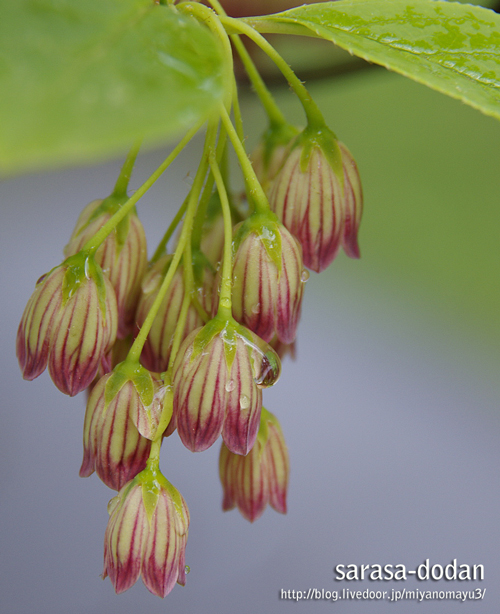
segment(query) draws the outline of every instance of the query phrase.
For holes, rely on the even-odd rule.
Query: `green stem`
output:
[[[83,247],[81,251],[88,251],[94,254],[107,237],[133,208],[138,201],[158,179],[197,132],[201,127],[201,122],[189,131],[155,172],[144,183],[100,229]]]
[[[201,161],[197,171],[193,185],[190,192],[187,206],[186,215],[180,237],[169,268],[156,297],[140,330],[129,352],[128,359],[138,361],[148,334],[181,259],[187,242],[190,237],[192,228],[192,224],[201,190],[208,170],[208,156],[211,149],[215,144],[217,129],[217,123],[210,122],[206,135],[204,148]]]
[[[241,141],[238,136],[234,127],[224,106],[220,104],[220,109],[221,119],[234,148],[238,158],[244,176],[246,188],[248,196],[255,205],[256,211],[261,213],[269,211],[270,207],[266,196],[261,185],[258,180],[254,170]]]
[[[253,88],[260,100],[269,118],[271,125],[281,125],[287,123],[281,111],[264,82],[245,46],[241,40],[239,35],[234,34],[230,36],[232,42],[239,55],[252,84]],[[209,0],[210,3],[220,16],[227,17],[227,14],[218,0]]]
[[[187,313],[190,305],[191,300],[190,296],[193,285],[193,281],[190,243],[188,240],[184,254],[184,276],[185,292],[178,320],[174,334],[168,366],[168,373],[172,372],[176,356],[181,343],[187,317]]]
[[[163,237],[155,251],[150,261],[150,264],[154,263],[162,256],[165,250],[167,244],[185,213],[187,207],[189,196],[188,195],[174,217]]]
[[[231,295],[232,279],[232,222],[229,201],[223,178],[215,156],[212,154],[210,158],[210,165],[219,193],[222,209],[224,221],[224,250],[221,287],[219,298],[218,314],[228,320],[232,315],[232,299]]]
[[[121,171],[114,188],[113,195],[119,197],[123,196],[127,194],[128,187],[131,174],[142,142],[139,139],[132,147],[122,167]]]
[[[210,175],[207,181],[201,198],[193,225],[192,242],[192,247],[195,249],[199,249],[201,242],[203,231],[203,225],[205,220],[206,210],[211,196],[214,183],[214,179],[212,175]],[[221,127],[217,145],[216,158],[218,163],[224,159],[224,154],[227,153],[227,145],[226,147],[227,136],[223,127]]]
[[[304,109],[309,125],[318,127],[324,125],[324,119],[320,110],[303,84],[280,54],[270,44],[267,40],[249,25],[238,19],[220,16],[219,19],[224,26],[246,35],[252,40],[270,57],[280,70],[298,97]]]

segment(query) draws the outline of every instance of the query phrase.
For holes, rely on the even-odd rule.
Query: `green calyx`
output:
[[[93,280],[97,288],[99,304],[104,320],[106,316],[106,289],[103,272],[101,268],[95,261],[93,254],[87,251],[82,250],[73,256],[71,256],[64,261],[61,266],[65,267],[66,269],[62,287],[62,304],[64,308],[68,302],[82,286],[90,280]]]
[[[154,397],[154,388],[152,376],[138,361],[127,359],[115,367],[111,375],[106,383],[105,392],[105,399],[104,410],[106,410],[110,403],[128,381],[132,382],[146,411],[149,420],[152,421],[150,410]]]
[[[231,372],[232,365],[236,354],[236,345],[237,341],[236,336],[238,325],[231,316],[228,318],[220,314],[218,314],[208,322],[200,331],[196,336],[193,343],[193,351],[189,360],[192,361],[203,352],[204,349],[211,343],[215,336],[219,335],[224,343],[224,352],[228,374]]]
[[[134,484],[141,484],[143,502],[148,519],[150,525],[156,508],[161,490],[167,491],[172,500],[177,514],[186,522],[183,509],[182,498],[179,492],[165,477],[161,472],[159,468],[159,460],[156,458],[149,460],[145,469],[136,476],[133,481]]]
[[[322,152],[336,176],[340,184],[342,191],[344,187],[344,175],[341,150],[338,144],[338,139],[332,130],[325,124],[318,125],[308,125],[297,139],[294,147],[298,146],[302,147],[300,162],[301,171],[305,173],[307,169],[312,152],[315,148],[319,148]]]
[[[280,229],[280,223],[277,217],[272,211],[255,212],[240,226],[233,241],[233,257],[243,241],[248,235],[252,233],[256,235],[262,243],[270,260],[276,267],[278,271],[278,277],[281,273],[282,267],[282,247]]]

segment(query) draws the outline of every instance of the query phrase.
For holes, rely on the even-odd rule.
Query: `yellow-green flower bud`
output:
[[[179,267],[174,275],[151,328],[143,349],[141,360],[145,367],[153,371],[160,372],[167,370],[174,336],[185,294],[183,267]],[[168,270],[172,256],[166,255],[159,259],[151,268],[144,278],[141,288],[141,294],[137,311],[137,326],[142,326],[157,295],[164,278]],[[203,308],[210,314],[213,282],[213,275],[206,269],[203,281],[203,286],[199,288],[195,297]],[[186,337],[191,331],[203,324],[203,319],[192,302],[188,309],[182,339]]]
[[[130,588],[141,575],[144,583],[150,592],[163,598],[172,590],[176,582],[184,586],[186,577],[185,562],[185,550],[187,541],[189,524],[189,511],[182,495],[158,472],[152,479],[146,471],[124,486],[108,506],[110,516],[104,539],[104,563],[103,578],[109,577],[117,593],[121,593]],[[145,502],[145,491],[154,501],[151,510]]]
[[[117,324],[117,311],[115,295],[111,284],[91,257],[80,253],[67,260],[40,279],[24,311],[17,334],[17,355],[24,379],[32,380],[42,373],[48,364],[50,374],[57,387],[66,394],[73,396],[88,387],[96,376],[101,360],[110,350],[116,338]]]
[[[252,522],[261,516],[268,503],[277,511],[281,513],[286,513],[286,502],[289,474],[289,459],[287,449],[279,423],[275,417],[263,408],[259,433],[255,444],[250,452],[245,456],[233,454],[223,442],[219,459],[219,473],[224,493],[222,506],[224,511],[232,509],[236,506],[247,520]]]
[[[262,400],[261,388],[273,385],[278,379],[281,367],[279,359],[271,347],[249,331],[240,326],[227,323],[223,329],[214,327],[215,318],[204,327],[192,332],[186,339],[180,349],[174,365],[173,377],[174,395],[174,414],[179,435],[184,445],[192,451],[202,451],[210,447],[221,433],[228,448],[236,454],[247,454],[252,447],[258,430]]]
[[[116,294],[119,321],[118,328],[118,337],[125,337],[134,330],[134,320],[140,289],[141,281],[145,273],[147,264],[147,244],[144,229],[134,209],[118,225],[108,236],[96,252],[95,259],[111,282]],[[65,248],[65,255],[68,257],[80,251],[88,240],[92,238],[97,232],[121,206],[126,199],[111,196],[103,200],[96,200],[88,204],[80,215],[69,242]]]
[[[309,268],[317,272],[324,270],[333,260],[342,245],[348,257],[359,258],[357,236],[362,210],[362,194],[360,178],[355,162],[347,148],[331,137],[332,152],[327,151],[325,143],[303,138],[299,138],[270,189],[269,199],[271,207],[278,217],[288,229],[299,241],[302,247],[304,264]],[[332,156],[341,166],[339,172],[332,163]]]
[[[303,268],[301,248],[297,241],[282,224],[267,219],[259,222],[259,216],[253,216],[236,228],[234,245],[236,249],[233,261],[233,275],[232,306],[234,318],[267,342],[271,341],[275,336],[283,343],[292,343],[295,338],[300,317],[302,300],[307,273]]]

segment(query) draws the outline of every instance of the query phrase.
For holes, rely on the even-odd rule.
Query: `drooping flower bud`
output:
[[[232,304],[234,318],[267,342],[271,341],[275,336],[282,342],[287,344],[294,342],[301,311],[301,306],[307,272],[303,269],[301,249],[297,241],[283,225],[266,215],[264,220],[260,214],[254,214],[247,221],[236,227],[234,244]]]
[[[224,493],[222,506],[224,511],[232,509],[236,506],[247,520],[252,522],[261,516],[268,503],[277,511],[281,513],[286,513],[286,501],[289,473],[289,459],[287,449],[279,423],[275,416],[263,408],[258,437],[251,451],[245,456],[235,455],[222,443],[219,460],[219,473]]]
[[[148,369],[158,372],[164,372],[168,367],[173,340],[185,294],[183,266],[180,266],[174,275],[151,328],[142,352],[141,361]],[[137,326],[142,326],[157,295],[172,259],[172,255],[166,255],[159,259],[152,267],[144,278],[141,288],[141,295],[137,311]],[[211,307],[213,280],[213,274],[207,269],[194,297],[205,311],[210,313]],[[191,331],[203,324],[203,319],[192,301],[188,309],[182,339],[186,337]]]
[[[159,374],[151,374],[154,389],[152,403],[145,409],[143,399],[132,380],[126,381],[111,400],[106,404],[106,391],[110,396],[110,387],[114,384],[107,385],[113,374],[106,374],[94,387],[87,403],[84,425],[84,456],[79,477],[88,477],[95,471],[101,480],[110,488],[118,490],[145,468],[151,447],[150,440],[154,438],[161,416],[166,389]]]
[[[293,235],[297,237],[302,247],[304,263],[307,267],[317,272],[324,270],[333,260],[342,246],[349,257],[359,258],[357,236],[362,210],[362,191],[358,170],[351,154],[345,146],[337,141],[331,132],[326,131],[320,137],[316,134],[311,136],[305,131],[297,140],[280,172],[271,186],[269,198],[271,207],[278,217]]]
[[[251,155],[251,159],[255,173],[265,192],[266,191],[284,163],[295,139],[299,132],[297,128],[289,124],[278,124],[272,123],[262,136],[261,140]]]
[[[108,506],[110,516],[104,539],[104,563],[103,578],[109,577],[117,593],[121,593],[130,588],[141,575],[144,583],[150,592],[163,598],[172,590],[176,582],[185,585],[185,550],[187,541],[189,524],[189,512],[183,497],[164,477],[159,471],[153,473],[147,469],[133,480],[124,486]]]
[[[139,296],[141,280],[146,270],[147,262],[147,245],[144,229],[134,208],[108,236],[96,252],[95,259],[111,282],[116,294],[119,322],[118,327],[118,337],[125,337],[133,331],[135,312]],[[80,215],[69,242],[66,246],[64,252],[67,257],[76,254],[119,209],[127,199],[126,195],[120,198],[113,195],[103,200],[96,200],[88,204]]]
[[[179,435],[184,445],[192,451],[202,451],[210,447],[221,433],[228,448],[236,454],[245,454],[252,448],[258,431],[262,399],[261,389],[274,384],[279,377],[281,366],[278,356],[270,347],[255,335],[241,326],[214,318],[206,326],[191,333],[181,346],[174,365],[173,377],[174,395],[174,414]]]
[[[81,252],[67,260],[40,279],[24,311],[17,334],[17,356],[24,379],[33,380],[43,372],[48,364],[50,374],[56,386],[64,393],[73,396],[88,387],[96,375],[101,361],[111,348],[116,338],[117,322],[117,311],[115,295],[112,286],[92,257]]]

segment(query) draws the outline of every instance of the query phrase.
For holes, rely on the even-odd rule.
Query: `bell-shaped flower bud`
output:
[[[236,323],[226,322],[216,317],[204,327],[192,332],[186,339],[180,349],[174,365],[173,375],[174,397],[174,413],[178,433],[184,445],[192,451],[203,451],[211,446],[221,433],[228,448],[236,454],[245,454],[252,448],[258,431],[262,400],[261,388],[273,385],[279,377],[281,366],[278,355],[270,347],[255,335]]]
[[[151,328],[143,349],[141,360],[145,367],[153,371],[160,372],[167,370],[174,336],[185,294],[184,275],[182,266],[177,269],[174,275]],[[141,288],[141,294],[137,311],[137,326],[142,326],[157,295],[171,262],[172,256],[167,255],[162,257],[153,265],[144,278]],[[202,279],[188,309],[182,339],[186,337],[191,331],[203,324],[203,319],[196,307],[196,300],[201,308],[210,314],[212,297],[213,275],[209,269],[205,269]]]
[[[287,449],[279,423],[275,416],[263,408],[258,436],[254,446],[246,456],[233,454],[223,442],[219,459],[219,472],[224,494],[222,507],[224,511],[232,509],[236,506],[247,520],[252,522],[261,516],[268,503],[277,511],[281,513],[286,513],[286,502],[289,474],[289,459]]]
[[[88,387],[96,376],[101,360],[110,350],[116,338],[117,324],[117,311],[115,294],[110,282],[90,255],[80,252],[40,278],[23,314],[17,334],[17,356],[24,379],[33,380],[43,372],[48,364],[50,374],[56,386],[64,393],[73,396]]]
[[[84,456],[80,472],[80,477],[88,477],[95,471],[101,480],[110,488],[118,490],[145,468],[151,447],[151,440],[156,434],[162,412],[166,388],[159,374],[151,374],[153,386],[153,401],[147,408],[144,404],[146,394],[141,394],[139,379],[139,389],[131,379],[127,380],[106,404],[106,395],[111,396],[116,385],[112,378],[116,378],[116,374],[108,374],[101,378],[94,387],[88,401],[85,417],[83,442],[84,448]]]
[[[134,209],[126,216],[108,236],[96,252],[95,259],[111,282],[116,295],[119,321],[118,326],[118,337],[125,337],[134,330],[135,311],[139,297],[141,280],[146,270],[147,262],[147,245],[144,229]],[[128,198],[125,194],[121,198],[113,195],[103,200],[96,200],[87,205],[80,215],[69,242],[65,248],[65,255],[68,257],[77,253],[120,208]]]
[[[358,231],[361,219],[363,206],[363,196],[361,183],[358,169],[355,161],[352,155],[345,145],[339,142],[339,146],[342,153],[342,159],[344,174],[344,192],[345,214],[344,230],[342,237],[342,246],[347,256],[358,259],[360,256],[360,252],[357,239]]]
[[[236,227],[234,243],[232,305],[234,318],[269,343],[275,336],[282,342],[288,344],[294,341],[300,316],[302,300],[307,273],[303,268],[301,249],[296,239],[284,226],[268,215],[254,214],[247,221]]]
[[[285,123],[271,123],[269,127],[264,133],[259,143],[250,156],[254,170],[265,192],[280,170],[283,165],[292,146],[293,142],[299,131],[296,127]]]
[[[176,583],[185,585],[185,550],[187,541],[189,524],[189,512],[183,497],[164,477],[158,470],[154,471],[147,469],[122,488],[116,497],[109,502],[108,509],[110,516],[104,539],[104,563],[103,578],[109,577],[117,593],[122,593],[133,585],[141,574],[144,583],[150,592],[163,598],[171,591]]]
[[[271,207],[278,217],[293,235],[297,237],[302,247],[304,264],[309,268],[317,272],[322,272],[333,260],[342,246],[349,257],[359,257],[359,249],[357,243],[357,236],[362,210],[362,194],[360,178],[355,162],[347,148],[336,140],[333,134],[325,127],[321,134],[310,134],[307,129],[295,142],[292,150],[270,189],[269,199]]]

